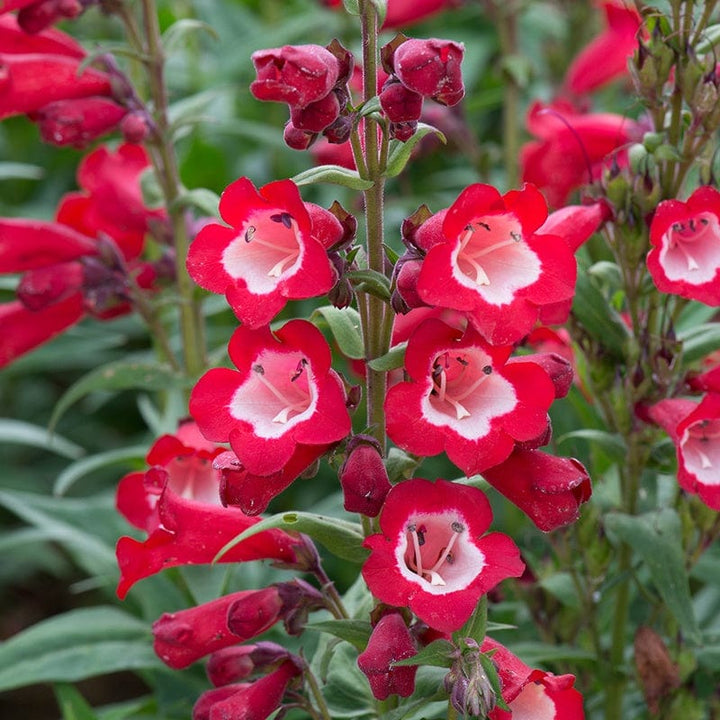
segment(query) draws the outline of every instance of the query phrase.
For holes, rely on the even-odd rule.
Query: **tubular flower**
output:
[[[578,520],[580,505],[590,498],[592,491],[591,481],[584,466],[573,458],[556,457],[533,449],[516,448],[505,461],[483,472],[483,477],[497,490],[526,513],[539,529],[546,532]]]
[[[163,662],[174,669],[184,669],[202,657],[226,647],[243,642],[265,632],[281,618],[283,603],[277,588],[273,586],[259,590],[245,590],[230,594],[204,604],[174,613],[164,613],[153,625],[154,651]],[[245,622],[240,633],[237,627],[231,629],[228,623],[229,609],[239,605],[244,609]]]
[[[276,670],[251,683],[241,683],[228,685],[205,692],[198,700],[193,709],[192,720],[265,720],[279,708],[290,683],[302,672],[300,659],[295,658],[283,661]]]
[[[408,629],[400,613],[393,612],[383,616],[374,628],[366,648],[359,656],[357,662],[360,669],[367,677],[374,697],[383,701],[393,694],[408,698],[414,691],[417,666],[403,666],[395,667],[393,663],[411,657],[418,652]]]
[[[319,296],[329,291],[335,282],[335,273],[325,250],[344,235],[342,226],[336,218],[322,208],[303,203],[296,185],[290,179],[267,184],[258,191],[247,178],[241,178],[229,186],[222,195],[219,208],[221,216],[232,228],[213,223],[204,227],[191,245],[187,265],[191,277],[202,287],[215,293],[224,293],[238,318],[246,325],[255,328],[270,322],[289,300]]]
[[[209,564],[229,541],[258,521],[235,508],[222,508],[219,496],[220,473],[212,467],[213,459],[225,450],[203,438],[194,422],[184,422],[175,435],[163,435],[153,446],[147,455],[148,471],[127,474],[118,486],[116,503],[119,511],[132,524],[147,533],[147,539],[141,542],[129,537],[119,538],[116,552],[121,575],[117,592],[122,599],[136,582],[169,567],[194,564]],[[293,562],[295,558],[294,547],[298,542],[282,531],[270,530],[258,534],[236,545],[221,557],[221,562],[238,562],[265,559]]]
[[[588,114],[580,112],[567,102],[556,101],[549,105],[538,102],[533,103],[528,110],[526,121],[529,132],[539,139],[528,143],[521,149],[520,159],[522,179],[535,185],[543,192],[550,206],[557,208],[562,207],[573,190],[594,181],[613,159],[621,165],[626,163],[625,153],[620,152],[620,148],[641,133],[636,122],[623,116],[609,113]]]
[[[571,247],[560,236],[535,234],[547,217],[547,205],[537,189],[529,185],[502,195],[490,185],[476,184],[465,189],[451,207],[431,217],[416,233],[417,243],[427,251],[417,283],[417,291],[421,299],[429,305],[454,309],[466,312],[470,321],[489,342],[497,346],[518,341],[532,329],[543,306],[567,300],[573,296],[577,265]]]
[[[213,441],[230,443],[241,464],[250,474],[267,475],[280,471],[300,446],[323,446],[341,440],[350,432],[350,419],[345,403],[345,394],[341,379],[330,367],[331,357],[330,348],[319,330],[309,322],[302,320],[291,320],[273,334],[267,326],[254,331],[241,325],[230,340],[229,354],[239,371],[221,368],[212,369],[203,376],[192,391],[189,408],[204,435]]]
[[[573,675],[556,676],[541,670],[530,668],[504,646],[490,638],[486,637],[480,649],[485,653],[492,652],[492,660],[497,667],[502,689],[503,698],[510,708],[510,712],[496,708],[489,713],[489,720],[584,720],[582,695],[573,687],[575,679]]]
[[[34,34],[43,31],[54,23],[66,19],[73,19],[81,14],[89,3],[82,0],[0,0],[0,14],[14,10],[18,10],[18,22],[25,32]]]
[[[641,26],[641,18],[636,9],[616,0],[602,0],[599,4],[605,16],[606,27],[604,31],[588,44],[572,61],[565,77],[565,86],[571,93],[578,94],[588,93],[627,73],[628,61],[632,56],[638,45],[637,36]]]
[[[56,29],[52,28],[33,34],[29,34],[19,26],[17,16],[8,14],[4,15],[0,14],[0,47],[3,54],[27,54],[36,53],[41,54],[62,55],[82,59],[85,55],[85,49],[70,36]],[[4,11],[0,4],[0,13]]]
[[[706,505],[715,510],[720,510],[720,418],[720,393],[710,392],[698,403],[683,399],[670,399],[662,400],[648,410],[649,417],[666,431],[676,446],[678,469],[677,479],[681,488],[689,493],[697,494]]]
[[[463,332],[436,319],[427,319],[415,330],[408,341],[405,365],[410,381],[396,384],[389,390],[386,401],[387,435],[402,449],[428,457],[443,452],[469,477],[507,459],[517,441],[530,441],[546,433],[548,426],[547,412],[555,397],[555,388],[547,372],[534,362],[517,362],[506,364],[511,348],[489,346],[472,327]]]
[[[399,483],[391,489],[379,518],[381,533],[367,537],[365,544],[372,552],[363,567],[362,574],[371,592],[382,602],[399,607],[406,606],[433,629],[449,632],[459,629],[470,617],[480,597],[504,579],[521,575],[524,568],[518,549],[510,538],[499,533],[484,534],[492,520],[492,512],[488,501],[481,490],[440,479],[433,483],[419,477]]]
[[[650,230],[650,240],[653,246],[647,257],[648,268],[655,284],[660,291],[699,301],[711,306],[720,306],[720,192],[711,186],[701,186],[686,201],[668,200],[660,203],[654,215]]]

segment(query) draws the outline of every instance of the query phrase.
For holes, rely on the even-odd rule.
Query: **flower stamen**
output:
[[[264,369],[261,364],[255,364],[252,369],[256,374],[259,381],[279,400],[286,405],[272,418],[272,422],[285,424],[289,421],[291,413],[300,414],[306,410],[310,401],[310,395],[298,387],[298,391],[305,396],[296,401],[291,400],[266,377]],[[308,361],[304,358],[298,362],[298,367],[289,380],[293,382],[298,379]]]

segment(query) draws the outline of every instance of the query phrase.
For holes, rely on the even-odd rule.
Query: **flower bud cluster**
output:
[[[343,143],[348,139],[352,124],[343,114],[349,101],[348,81],[352,73],[354,62],[353,55],[336,40],[325,48],[312,44],[260,50],[251,55],[258,76],[249,89],[258,100],[288,103],[290,113],[290,119],[284,131],[284,139],[288,146],[298,150],[307,149],[321,133],[332,143]]]
[[[429,98],[445,106],[454,106],[463,98],[464,92],[460,66],[464,53],[464,46],[460,43],[436,39],[409,39],[399,34],[381,50],[384,68],[390,74],[379,95],[380,104],[390,123],[390,136],[405,142],[415,133],[422,110],[423,98]]]

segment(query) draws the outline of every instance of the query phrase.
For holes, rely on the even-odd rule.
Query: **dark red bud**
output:
[[[334,122],[338,118],[340,111],[340,106],[336,94],[332,92],[323,98],[304,107],[291,107],[291,121],[294,127],[305,132],[318,133],[323,131]]]
[[[423,99],[421,95],[409,89],[399,82],[387,82],[379,96],[379,100],[384,113],[392,123],[406,123],[419,120],[422,110]]]
[[[283,138],[287,146],[292,149],[300,151],[308,149],[316,139],[317,133],[308,132],[298,129],[290,120],[285,126],[283,134]]]
[[[339,478],[344,492],[344,508],[350,512],[356,512],[372,517],[377,516],[391,487],[378,442],[369,436],[356,435],[348,442],[347,457],[339,472]]]

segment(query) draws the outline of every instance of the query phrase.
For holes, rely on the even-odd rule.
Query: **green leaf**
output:
[[[675,509],[665,508],[659,512],[636,516],[619,513],[610,513],[605,518],[605,527],[610,535],[610,539],[627,543],[643,561],[649,569],[652,579],[666,606],[675,617],[686,637],[696,644],[701,643],[701,636],[693,608],[682,548],[680,519]]]
[[[379,272],[368,269],[348,272],[346,276],[356,290],[368,293],[385,301],[390,301],[390,282],[386,276]]]
[[[374,370],[379,371],[388,371],[404,367],[405,354],[407,347],[407,340],[393,347],[385,354],[379,357],[373,359],[368,362],[369,366]]]
[[[592,270],[579,268],[577,279],[575,296],[572,308],[572,313],[591,337],[610,352],[613,357],[621,360],[625,355],[625,350],[629,337],[627,328],[618,314],[610,305],[593,281]]]
[[[54,484],[53,493],[57,496],[62,495],[79,479],[99,469],[110,465],[135,461],[144,459],[147,452],[147,446],[133,446],[100,453],[74,462],[59,474]]]
[[[350,620],[331,620],[313,623],[305,626],[306,629],[327,633],[346,641],[353,645],[358,651],[362,651],[367,645],[372,631],[372,627],[370,623],[366,621],[348,619]]]
[[[346,521],[336,518],[304,512],[293,512],[278,513],[255,524],[237,536],[223,547],[213,560],[215,562],[229,550],[243,540],[267,529],[277,528],[306,534],[323,545],[336,556],[349,561],[360,563],[366,559],[368,551],[362,547],[364,536],[362,528],[359,524]]]
[[[117,671],[164,667],[152,650],[150,630],[146,624],[113,607],[100,606],[75,610],[47,619],[12,637],[0,645],[0,692],[42,682],[75,682],[86,678]]]
[[[520,88],[526,88],[529,84],[532,73],[532,67],[530,59],[524,55],[514,54],[504,56],[501,62],[501,70],[510,81]]]
[[[716,350],[720,349],[720,323],[705,323],[678,333],[678,340],[682,342],[683,359],[685,363],[693,363],[705,357]]]
[[[357,172],[338,165],[322,165],[311,168],[296,175],[292,179],[296,185],[301,186],[319,183],[323,182],[340,185],[355,190],[363,191],[368,189],[374,185],[373,181],[362,179]]]
[[[162,41],[166,54],[169,54],[175,50],[181,40],[183,40],[188,34],[199,31],[203,31],[212,37],[216,42],[220,40],[219,36],[212,26],[202,21],[191,18],[182,18],[173,23],[162,35]]]
[[[460,630],[456,631],[453,635],[454,640],[458,643],[465,638],[470,638],[476,641],[480,646],[485,637],[487,629],[487,595],[482,595],[472,614]]]
[[[44,169],[38,166],[25,163],[0,162],[0,181],[5,180],[27,179],[32,180],[38,180],[43,178],[44,174]]]
[[[52,434],[45,428],[18,420],[8,419],[0,419],[0,443],[7,443],[27,445],[49,451],[70,459],[76,459],[84,455],[85,450],[74,443],[56,434]]]
[[[358,119],[364,117],[373,113],[381,111],[381,105],[378,97],[376,95],[367,102],[360,106],[357,110],[355,114]]]
[[[350,14],[355,16],[359,15],[359,4],[358,0],[343,0],[343,5],[346,11]]]
[[[187,387],[190,381],[167,366],[143,362],[133,362],[122,360],[105,365],[92,371],[73,384],[64,394],[55,406],[50,422],[51,429],[55,426],[60,418],[71,405],[84,396],[95,391],[104,391],[123,390],[133,388],[149,390],[165,390],[180,387]]]
[[[710,52],[714,47],[720,44],[720,24],[715,24],[706,27],[702,35],[694,49],[695,55],[703,55]]]
[[[608,432],[596,429],[588,428],[572,431],[564,434],[556,440],[558,446],[570,440],[577,439],[582,439],[598,446],[611,458],[620,462],[624,462],[627,456],[627,447],[623,438],[618,434]]]
[[[93,712],[92,708],[81,694],[74,686],[67,684],[56,684],[53,688],[58,705],[61,711],[63,720],[97,720],[97,715]]]
[[[567,645],[551,645],[540,642],[527,641],[512,644],[511,651],[522,658],[524,662],[533,667],[556,662],[573,662],[592,661],[596,659],[594,654],[586,650]]]
[[[408,140],[404,143],[396,140],[392,141],[385,174],[388,177],[394,177],[400,174],[405,167],[410,158],[413,148],[427,135],[434,132],[445,145],[447,142],[445,135],[438,129],[430,125],[423,123],[418,123],[415,134]]]
[[[218,207],[220,198],[215,192],[205,188],[197,188],[190,190],[183,190],[175,202],[175,207],[193,207],[198,209],[206,215],[214,217],[219,217]]]
[[[347,307],[342,309],[331,306],[324,306],[314,311],[313,317],[317,314],[321,315],[327,323],[340,350],[345,356],[351,359],[364,359],[364,350],[361,327],[360,314],[353,308]]]
[[[386,462],[386,467],[390,481],[393,483],[410,478],[420,464],[420,459],[414,458],[398,448],[390,448]]]
[[[502,696],[502,687],[497,668],[489,655],[480,652],[479,657],[480,663],[485,674],[489,681],[495,696],[496,703],[499,708],[506,711],[510,710]]]
[[[414,666],[425,665],[448,668],[452,665],[453,661],[452,655],[456,652],[455,646],[449,641],[443,639],[439,639],[432,642],[423,648],[414,656],[392,663],[394,667],[403,666]]]
[[[570,572],[557,572],[540,580],[539,585],[556,598],[564,605],[578,609],[580,610],[581,602],[571,576]]]

